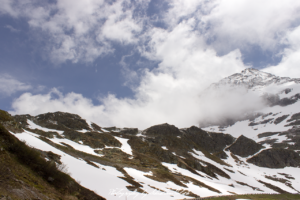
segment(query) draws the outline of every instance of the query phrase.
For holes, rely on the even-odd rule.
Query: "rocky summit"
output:
[[[219,89],[225,85],[233,89],[243,87],[249,92],[255,92],[268,101],[263,107],[226,123],[202,126],[194,126],[182,128],[166,123],[152,126],[142,131],[133,127],[105,127],[82,118],[78,115],[64,112],[47,113],[34,116],[28,115],[18,115],[12,116],[4,111],[0,111],[1,132],[0,137],[0,173],[0,193],[4,198],[21,199],[148,199],[183,199],[188,198],[258,193],[274,194],[299,193],[300,189],[300,155],[300,79],[295,79],[280,77],[253,69],[246,69],[240,73],[230,76],[211,86],[208,90]]]

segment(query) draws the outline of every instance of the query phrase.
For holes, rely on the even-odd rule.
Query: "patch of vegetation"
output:
[[[134,135],[138,134],[138,129],[136,128],[122,128],[124,129],[119,132],[122,134]]]
[[[267,119],[260,122],[260,124],[266,124],[272,121],[274,118],[269,118],[271,119]]]
[[[86,163],[94,167],[99,168],[99,166],[90,161],[91,160],[85,159]]]
[[[1,110],[0,111],[0,121],[5,122],[10,121],[14,121],[10,114],[8,112]]]
[[[297,120],[293,122],[286,125],[284,126],[293,126],[300,125],[300,120]]]
[[[287,120],[287,122],[291,122],[291,123],[284,126],[289,126],[300,125],[300,113],[295,113],[297,114],[293,114],[291,117],[291,119]]]
[[[146,177],[152,179],[156,181],[163,182],[171,181],[178,185],[183,187],[187,187],[186,185],[181,182],[171,173],[170,172],[167,168],[158,168],[160,169],[156,169],[152,170],[153,174],[153,176],[147,175],[143,175]]]
[[[158,190],[158,191],[166,193],[166,191],[160,189],[155,187],[148,184],[149,187],[153,189]]]
[[[36,129],[24,128],[24,129],[37,134],[42,136],[50,138],[54,138],[54,136],[58,138],[64,138],[56,132],[50,131],[46,132],[42,130]]]
[[[283,173],[277,173],[284,176],[288,179],[290,179],[294,180],[296,179],[289,174]]]
[[[290,117],[292,118],[286,121],[290,122],[295,120],[299,120],[300,118],[300,113],[295,113],[297,114],[294,114]]]
[[[0,124],[0,135],[1,147],[6,151],[14,155],[17,160],[20,164],[25,166],[30,169],[32,173],[36,176],[40,177],[54,187],[58,191],[63,194],[74,194],[80,199],[104,199],[93,192],[81,186],[68,175],[59,170],[56,165],[54,161],[46,161],[39,151],[28,146],[23,142],[19,141],[17,138],[12,135]],[[35,187],[38,188],[38,186]]]
[[[140,188],[144,187],[139,183],[134,180],[134,178],[129,175],[122,167],[115,165],[117,166],[113,166],[125,176],[123,177],[118,177],[126,181],[130,184],[131,184],[130,186],[126,186],[127,189],[131,191],[136,191],[140,193],[143,193],[148,194],[147,192]]]
[[[269,183],[264,182],[260,180],[257,181],[263,184],[267,187],[277,192],[282,194],[283,193],[289,193],[287,191],[283,190],[280,188]]]
[[[265,176],[265,178],[275,181],[280,182],[286,185],[292,189],[298,192],[299,194],[299,191],[298,191],[294,188],[289,180],[281,178],[278,178],[274,176]]]
[[[238,158],[237,156],[232,153],[230,153],[231,156],[237,164],[238,166],[243,165],[248,166],[248,164],[247,164],[243,161]]]
[[[232,166],[222,160],[217,156],[213,154],[210,154],[210,153],[206,151],[201,148],[200,148],[202,152],[205,156],[206,157],[222,165],[224,165],[230,167]]]
[[[235,182],[241,185],[249,187],[256,191],[265,192],[257,187],[254,187],[242,182],[237,181]]]
[[[224,167],[224,169],[232,173],[236,173],[234,171]]]
[[[140,188],[137,188],[133,186],[126,186],[127,189],[131,191],[136,191],[143,194],[149,194],[147,192]]]
[[[300,195],[298,194],[248,194],[246,195],[233,195],[229,196],[213,197],[209,197],[210,200],[230,200],[243,199],[260,200],[296,200],[300,199]]]
[[[63,142],[60,142],[61,144],[69,148],[74,149],[72,146]]]
[[[247,176],[247,175],[238,170],[239,173],[245,176]]]
[[[92,128],[96,131],[104,132],[101,130],[101,127],[94,123],[91,123]]]
[[[92,148],[103,148],[107,145],[108,146],[121,147],[121,143],[110,134],[107,133],[91,132],[82,133],[77,131],[72,130],[68,130],[63,132],[63,134],[66,138],[75,142],[82,141],[84,145],[90,146]]]
[[[276,125],[280,123],[286,119],[286,118],[290,116],[288,115],[284,115],[275,119],[274,124],[276,124]]]
[[[181,190],[169,188],[166,188],[172,190],[173,191],[181,194],[187,196],[198,198],[200,196],[193,193],[190,191],[182,189]]]
[[[212,155],[213,155],[217,157],[222,159],[226,159],[228,157],[226,153],[224,151],[220,151],[220,152],[213,153]]]
[[[104,127],[102,128],[108,131],[116,131],[118,129],[114,126],[112,127]]]
[[[198,186],[201,187],[207,188],[207,189],[217,193],[221,193],[220,191],[215,188],[211,187],[212,186],[207,185],[204,183],[200,181],[193,178],[187,176],[183,176],[187,181],[191,181],[193,184]]]
[[[278,134],[278,132],[266,132],[258,134],[258,138],[268,137],[274,135]]]
[[[149,168],[153,169],[160,168],[164,168],[159,161],[156,160],[149,156],[137,153],[132,159],[128,159],[129,155],[121,151],[123,153],[119,155],[116,151],[115,154],[113,149],[96,150],[95,149],[96,153],[100,153],[103,155],[109,152],[108,156],[98,156],[89,154],[72,148],[69,148],[65,146],[57,144],[44,137],[40,137],[40,139],[46,142],[50,145],[76,158],[80,158],[84,160],[87,159],[93,162],[95,162],[104,165],[115,167],[117,166],[122,167],[129,167],[142,171],[149,171]],[[115,149],[119,152],[121,150],[117,149]]]
[[[1,124],[7,129],[11,131],[16,133],[17,132],[22,132],[22,128],[21,128],[19,123],[15,121],[13,117],[7,112],[3,110],[0,110],[0,124]]]

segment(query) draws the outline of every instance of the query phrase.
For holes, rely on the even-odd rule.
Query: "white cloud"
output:
[[[110,42],[114,40],[123,44],[140,44],[143,46],[148,33],[156,29],[153,25],[151,19],[147,18],[146,13],[147,7],[149,0],[132,1],[126,0],[116,1],[112,3],[108,3],[103,0],[80,0],[75,3],[71,0],[62,0],[52,3],[47,3],[36,0],[0,0],[1,5],[0,13],[10,15],[14,17],[25,17],[28,21],[29,25],[37,31],[40,30],[45,34],[48,41],[47,45],[51,61],[60,63],[69,60],[73,62],[83,61],[86,62],[91,62],[101,55],[109,54],[113,52],[113,48]],[[168,2],[169,6],[160,17],[167,27],[168,32],[177,27],[178,23],[195,19],[193,32],[202,35],[204,43],[208,42],[210,47],[217,51],[226,54],[235,49],[246,49],[252,45],[258,45],[263,49],[278,52],[281,40],[292,27],[299,24],[300,14],[300,2],[296,0],[289,0],[285,1],[277,0],[254,1],[248,0],[215,0],[211,1],[201,0],[173,0]]]
[[[5,25],[7,26],[3,26],[8,29],[12,32],[17,33],[15,32],[20,32],[20,30],[16,29],[10,25]]]
[[[280,76],[283,76],[295,78],[300,78],[300,26],[299,26],[293,30],[289,31],[286,35],[286,37],[281,42],[289,46],[283,50],[282,55],[283,55],[282,60],[278,65],[269,67],[264,69],[264,71]]]
[[[115,41],[127,44],[136,43],[136,36],[142,29],[143,24],[133,18],[133,13],[135,8],[134,4],[127,0],[118,1],[109,3],[110,2],[95,0],[80,0],[75,3],[71,0],[62,0],[52,3],[47,4],[36,0],[0,0],[3,5],[0,9],[0,13],[10,15],[14,17],[22,17],[28,20],[30,27],[46,36],[46,55],[50,54],[50,60],[55,63],[61,63],[69,60],[73,62],[83,61],[86,62],[91,62],[101,55],[112,53],[113,49],[109,41]],[[148,3],[146,1],[139,4]]]
[[[14,93],[21,91],[25,91],[33,88],[32,87],[32,86],[28,84],[24,83],[21,82],[17,80],[11,76],[7,74],[4,74],[0,75],[0,94],[3,96],[9,96],[13,94]]]
[[[113,95],[109,95],[101,99],[101,105],[93,105],[92,101],[78,94],[71,93],[64,95],[55,90],[45,95],[33,95],[29,93],[24,94],[13,102],[14,113],[22,113],[39,114],[44,112],[60,110],[78,114],[97,123],[101,126],[116,126],[123,127],[127,126],[132,127],[146,128],[155,124],[167,122],[180,127],[185,127],[198,124],[199,120],[207,117],[207,104],[211,108],[215,107],[220,108],[219,112],[226,113],[222,107],[224,102],[217,101],[213,104],[208,100],[200,98],[201,91],[214,81],[240,71],[245,68],[241,60],[241,53],[237,50],[233,51],[226,55],[221,57],[217,56],[214,50],[206,46],[202,37],[192,31],[193,25],[193,20],[183,22],[175,27],[173,31],[168,31],[161,29],[154,29],[150,34],[152,39],[149,43],[151,51],[142,51],[142,53],[152,59],[157,59],[162,60],[158,68],[151,71],[145,70],[141,78],[141,82],[137,87],[133,88],[136,96],[132,99],[126,98],[118,99]],[[52,98],[53,94],[58,94],[58,98]],[[216,109],[213,113],[219,113]]]
[[[299,24],[300,14],[300,2],[293,0],[284,1],[278,0],[253,1],[249,0],[233,0],[229,1],[225,0],[219,0],[208,15],[202,16],[200,20],[209,26],[208,37],[215,37],[214,46],[219,49],[224,50],[239,48],[247,48],[247,45],[258,45],[263,49],[273,50],[278,44],[280,40],[291,27],[297,23]]]
[[[17,17],[18,15],[18,14],[12,6],[13,2],[14,1],[8,0],[0,0],[1,7],[0,8],[0,13],[3,14],[8,14],[14,17]]]
[[[67,112],[78,113],[84,117],[88,119],[94,119],[95,114],[100,117],[103,112],[103,106],[99,106],[97,107],[93,106],[92,101],[83,97],[83,96],[79,94],[71,93],[64,95],[56,89],[54,88],[47,94],[41,94],[33,95],[30,93],[25,93],[13,102],[13,108],[17,111],[11,113],[29,113],[34,115],[47,112],[63,111]]]
[[[212,6],[213,2],[210,2],[202,0],[191,0],[187,1],[183,0],[173,0],[168,2],[170,7],[166,12],[164,15],[164,20],[167,25],[171,27],[172,27],[176,26],[181,19],[187,19],[195,16],[195,14],[199,9],[203,11],[204,7],[207,9]]]
[[[148,80],[139,87],[135,99],[118,99],[113,95],[109,95],[101,99],[101,105],[94,105],[90,99],[84,97],[80,94],[73,93],[69,93],[65,95],[56,89],[52,89],[48,94],[40,94],[34,95],[30,93],[25,93],[13,101],[11,114],[28,114],[35,115],[43,113],[59,111],[75,113],[86,119],[90,120],[101,126],[136,127],[143,129],[156,124],[167,123],[174,124],[179,127],[188,127],[192,125],[199,125],[200,122],[221,122],[229,117],[232,119],[239,117],[248,112],[261,108],[264,105],[261,99],[256,93],[247,93],[242,87],[240,90],[232,91],[226,87],[219,90],[210,90],[202,94],[192,89],[187,82],[175,80],[173,77],[165,74],[154,75],[150,72],[147,76]]]
[[[247,94],[242,91],[231,93],[227,91],[222,94],[213,92],[204,96],[200,93],[212,83],[232,74],[239,72],[247,67],[242,61],[242,56],[239,48],[245,48],[249,45],[258,45],[263,49],[271,50],[286,41],[288,46],[283,52],[284,58],[279,66],[287,72],[292,69],[294,73],[298,73],[296,66],[299,62],[298,57],[299,48],[296,44],[299,39],[298,29],[290,30],[294,23],[299,17],[297,10],[300,6],[299,1],[266,1],[262,2],[246,0],[190,1],[173,1],[170,9],[164,16],[164,20],[169,26],[165,29],[151,26],[139,39],[135,38],[136,33],[142,30],[142,22],[135,20],[132,16],[132,9],[124,9],[123,4],[117,2],[109,5],[88,1],[92,6],[80,11],[79,7],[71,8],[68,12],[63,12],[68,6],[70,1],[65,0],[60,2],[57,14],[48,19],[43,16],[44,12],[36,10],[35,17],[31,17],[31,25],[47,31],[56,36],[52,52],[53,58],[62,62],[67,59],[77,62],[79,59],[92,60],[104,52],[102,47],[112,51],[108,41],[112,40],[125,44],[131,43],[138,44],[139,53],[146,58],[160,62],[157,68],[152,70],[145,69],[140,76],[140,82],[136,87],[132,88],[135,93],[134,98],[118,98],[111,94],[101,99],[101,105],[93,105],[91,100],[75,93],[63,94],[55,89],[47,94],[34,95],[30,93],[25,93],[13,102],[14,113],[31,114],[38,114],[51,111],[65,111],[78,114],[103,126],[110,126],[115,125],[121,127],[127,126],[145,128],[155,124],[167,122],[182,127],[197,125],[200,120],[213,118],[217,119],[229,116],[235,116],[262,106],[259,97],[251,93]],[[86,36],[91,32],[98,33],[91,39]],[[218,56],[216,52],[221,50],[227,53],[223,56]],[[74,35],[70,36],[64,30],[74,30]],[[129,77],[134,79],[137,74],[133,73]],[[101,19],[105,19],[101,25],[97,26]],[[212,43],[206,42],[213,37]],[[95,40],[103,45],[94,44]],[[100,8],[104,13],[97,12]]]
[[[127,43],[136,43],[138,39],[134,37],[137,35],[135,34],[143,30],[142,29],[142,24],[141,24],[137,21],[132,18],[132,10],[123,11],[122,1],[118,1],[120,2],[117,2],[106,10],[108,18],[107,19],[104,24],[102,28],[101,33],[99,38],[104,37],[108,39],[121,42],[126,44]]]
[[[299,25],[300,15],[300,2],[296,0],[290,0],[286,1],[276,0],[254,1],[250,0],[212,0],[214,1],[196,0],[187,1],[181,0],[172,0],[169,5],[170,9],[165,13],[164,18],[165,23],[171,28],[177,25],[182,20],[186,20],[194,17],[198,23],[196,27],[209,43],[219,52],[226,53],[237,48],[246,49],[251,45],[258,45],[264,50],[276,51],[279,47],[280,41],[291,28],[296,25]]]

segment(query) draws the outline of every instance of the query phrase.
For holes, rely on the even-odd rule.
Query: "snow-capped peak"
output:
[[[252,68],[248,68],[239,73],[237,73],[223,79],[218,82],[219,83],[212,84],[212,87],[217,88],[221,86],[233,86],[231,87],[238,86],[244,86],[248,88],[249,89],[251,89],[257,86],[261,87],[262,86],[267,86],[273,84],[279,85],[284,84],[289,82],[300,83],[300,79],[292,79],[288,77],[281,77]]]

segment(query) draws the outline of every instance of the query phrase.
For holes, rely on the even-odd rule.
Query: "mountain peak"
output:
[[[275,76],[275,75],[252,68],[246,68],[248,69],[244,69],[241,73],[236,73],[221,80],[217,83],[211,85],[213,86],[211,87],[218,88],[221,86],[228,86],[232,87],[237,86],[244,86],[249,89],[251,89],[255,87],[263,87],[272,84],[280,85],[285,83],[290,82],[300,83],[300,79],[292,79],[288,77],[283,77]]]

